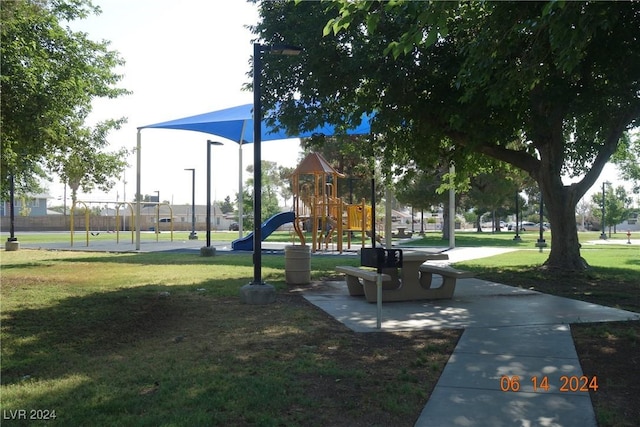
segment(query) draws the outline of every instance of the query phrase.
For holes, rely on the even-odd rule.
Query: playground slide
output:
[[[283,212],[274,215],[261,224],[261,238],[264,240],[279,227],[287,223],[293,222],[295,220],[295,216],[294,212]],[[235,250],[253,251],[253,237],[254,233],[253,232],[242,238],[234,240],[232,243],[232,249]]]

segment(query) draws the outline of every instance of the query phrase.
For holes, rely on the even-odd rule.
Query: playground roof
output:
[[[316,174],[320,173],[327,174],[335,174],[339,177],[344,177],[345,175],[339,172],[333,168],[321,154],[317,153],[311,153],[303,160],[300,163],[293,173],[298,175],[305,174]]]
[[[254,142],[253,131],[253,104],[245,104],[238,106],[158,123],[139,127],[138,129],[157,128],[198,131],[218,136],[243,144]],[[274,126],[269,125],[263,118],[261,140],[266,141],[309,137],[319,134],[330,136],[338,133],[336,127],[326,124],[309,131],[303,131],[293,134],[289,134],[283,129],[278,129],[280,124],[276,121]],[[359,125],[344,132],[349,135],[370,134],[370,120],[372,116],[364,114]]]

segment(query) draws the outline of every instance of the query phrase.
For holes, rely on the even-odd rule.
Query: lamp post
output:
[[[15,235],[15,180],[14,175],[12,172],[9,176],[9,205],[10,227],[10,235],[5,244],[5,250],[10,251],[15,251],[19,250],[19,244],[18,239]]]
[[[261,90],[262,54],[269,52],[274,54],[287,55],[298,55],[302,50],[299,48],[291,46],[264,45],[259,43],[254,43],[253,62],[253,85],[254,105],[253,109],[254,137],[254,228],[253,243],[254,251],[253,255],[254,271],[253,281],[249,285],[264,285],[261,276],[261,243],[262,239],[261,220],[261,181],[261,123],[262,119]],[[275,292],[271,301],[271,297],[267,297],[267,301],[259,301],[260,297],[255,301],[246,300],[245,302],[262,303],[275,301]]]
[[[603,182],[602,187],[602,221],[601,219],[602,231],[600,237],[600,239],[604,240],[608,239],[607,238],[605,231],[605,186],[606,182]]]
[[[540,252],[542,252],[543,248],[547,246],[545,239],[543,237],[544,228],[543,219],[543,196],[541,192],[540,196],[540,200],[539,223],[539,238],[536,243],[536,246],[539,247]]]
[[[160,200],[160,198],[159,194],[160,194],[159,190],[158,190],[153,191],[157,194],[156,216],[155,233],[155,234],[159,234],[160,232],[159,227],[160,229],[159,220]]]
[[[186,168],[183,170],[187,171],[191,171],[192,175],[192,228],[191,232],[189,236],[189,240],[196,240],[198,239],[197,235],[195,231],[195,169],[193,168]]]
[[[208,249],[211,245],[211,146],[222,146],[223,142],[207,140],[207,197],[206,220],[206,246]]]
[[[515,236],[513,240],[516,241],[521,241],[521,238],[519,234],[519,197],[518,192],[516,192],[515,201],[516,215],[516,219],[515,224],[516,232]]]

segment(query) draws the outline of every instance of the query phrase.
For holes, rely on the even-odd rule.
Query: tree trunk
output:
[[[544,265],[547,269],[560,269],[566,271],[582,271],[589,267],[581,256],[575,214],[576,207],[579,197],[574,188],[562,185],[561,181],[555,181],[555,186],[553,179],[544,179],[540,182],[550,222],[553,239],[549,256]]]
[[[442,239],[445,240],[449,240],[450,235],[449,234],[449,222],[450,218],[448,206],[445,206],[443,210],[442,234]]]

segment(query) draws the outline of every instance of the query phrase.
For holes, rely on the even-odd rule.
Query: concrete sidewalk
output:
[[[363,298],[349,296],[344,282],[327,282],[324,291],[308,291],[303,294],[305,298],[353,330],[361,333],[451,328],[466,329],[446,366],[430,398],[415,425],[421,427],[478,426],[570,426],[581,427],[597,425],[588,391],[561,391],[562,384],[569,381],[579,381],[582,373],[569,328],[569,323],[640,320],[640,314],[549,295],[477,279],[459,280],[453,300],[387,303],[382,306],[381,329],[377,329],[377,306],[366,302]],[[534,389],[534,385],[540,385],[545,377],[550,389]],[[519,389],[508,384],[517,374],[519,378]]]

